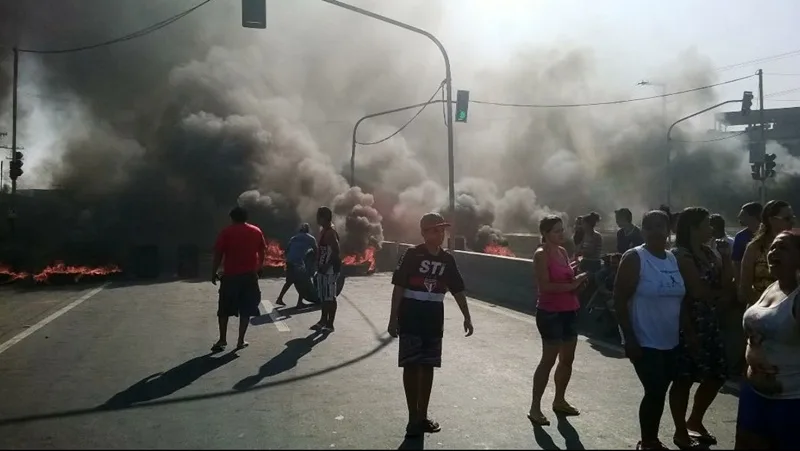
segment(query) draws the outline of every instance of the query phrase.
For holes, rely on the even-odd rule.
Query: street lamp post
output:
[[[439,103],[444,103],[444,100],[439,100],[441,99],[398,108],[370,114],[364,116],[355,123],[352,134],[350,167],[350,186],[356,186],[355,171],[355,162],[356,148],[358,143],[356,138],[358,128],[363,121],[372,118],[394,113],[422,107],[432,104]]]
[[[670,142],[668,139],[667,142],[665,152],[665,177],[666,203],[667,207],[671,207],[671,147]],[[666,101],[667,86],[665,83],[651,82],[646,80],[642,80],[637,84],[641,86],[655,86],[661,88],[662,102],[662,123],[665,130],[667,127],[667,99]]]
[[[374,19],[379,20],[424,36],[431,40],[438,48],[442,54],[445,65],[446,113],[446,121],[448,143],[449,195],[450,222],[454,225],[455,217],[455,198],[454,175],[454,137],[452,103],[452,83],[450,62],[449,57],[442,43],[432,34],[424,30],[346,3],[336,0],[321,0],[325,2]]]

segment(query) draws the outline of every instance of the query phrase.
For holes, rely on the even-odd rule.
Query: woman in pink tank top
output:
[[[562,218],[551,215],[542,219],[539,226],[542,244],[534,255],[534,272],[538,295],[536,315],[536,324],[542,339],[543,346],[541,358],[533,377],[532,401],[528,416],[529,420],[536,426],[543,426],[551,424],[541,409],[541,399],[548,382],[551,369],[557,364],[554,381],[556,391],[552,408],[555,413],[570,416],[579,415],[579,411],[565,400],[565,394],[572,372],[572,367],[577,339],[576,319],[580,305],[577,294],[587,279],[587,273],[576,275],[563,244],[565,239]]]

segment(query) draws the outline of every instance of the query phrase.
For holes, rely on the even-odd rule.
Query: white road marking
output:
[[[106,282],[101,286],[92,290],[69,304],[43,319],[34,325],[29,327],[4,343],[0,345],[0,355],[4,352],[27,337],[31,335],[46,325],[97,294],[110,284],[110,282]]]
[[[283,321],[283,319],[270,301],[262,298],[261,304],[265,311],[267,311],[273,323],[280,332],[289,332],[290,330],[289,326]]]

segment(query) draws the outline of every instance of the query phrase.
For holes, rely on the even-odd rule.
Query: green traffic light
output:
[[[457,115],[457,118],[460,120],[465,120],[466,118],[466,112],[464,111],[459,111]]]

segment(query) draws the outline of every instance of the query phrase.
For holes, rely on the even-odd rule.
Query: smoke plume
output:
[[[82,52],[51,55],[24,53],[21,59],[20,142],[28,149],[22,185],[60,187],[97,236],[143,241],[190,240],[209,242],[235,202],[250,208],[253,219],[271,239],[286,239],[302,221],[312,222],[319,205],[333,208],[346,251],[357,253],[386,239],[417,240],[419,217],[430,210],[453,214],[457,230],[475,250],[488,240],[502,241],[501,232],[536,232],[539,218],[551,213],[573,216],[595,209],[606,214],[624,205],[639,213],[663,202],[665,141],[659,102],[592,108],[515,109],[472,104],[469,124],[458,128],[455,154],[456,208],[448,212],[447,155],[441,105],[432,105],[401,133],[377,146],[358,146],[355,167],[356,188],[348,184],[351,128],[361,116],[426,100],[442,80],[441,57],[428,40],[410,38],[407,32],[320,2],[270,2],[268,30],[242,30],[239,2],[218,0],[162,30],[127,42]],[[519,48],[510,63],[477,67],[464,64],[470,49],[448,45],[460,82],[470,87],[473,98],[508,102],[575,103],[627,96],[608,88],[590,49],[552,44],[553,48]],[[28,49],[69,47],[98,42],[148,25],[193,5],[195,1],[85,0],[80,3],[30,0],[0,3],[0,40]],[[698,204],[730,214],[752,196],[743,143],[733,139],[705,144],[673,143],[673,172],[689,182],[674,183],[673,197],[680,206]],[[452,38],[452,30],[441,30],[442,2],[413,0],[400,2],[363,1],[360,5]],[[716,82],[708,58],[689,52],[676,56],[676,70],[663,77],[673,91]],[[366,120],[357,133],[361,142],[381,139],[396,131],[414,112]],[[694,111],[715,101],[712,89],[687,95],[669,104],[670,117]],[[799,183],[797,172],[782,175],[772,194],[786,197]],[[8,102],[9,58],[5,58],[0,74],[0,100]],[[675,133],[676,139],[692,139],[690,125]],[[9,114],[1,114],[0,129],[10,128]]]

